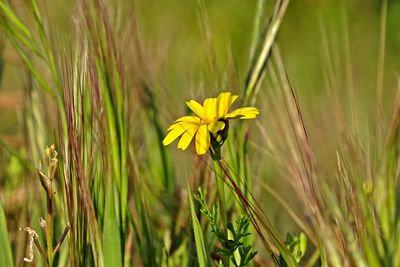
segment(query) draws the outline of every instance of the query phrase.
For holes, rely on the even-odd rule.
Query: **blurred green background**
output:
[[[240,88],[232,88],[231,78],[225,74],[233,71],[237,87],[243,86],[247,69],[249,65],[250,46],[253,36],[253,29],[258,1],[248,0],[204,1],[209,23],[209,32],[205,34],[205,29],[201,22],[204,15],[199,13],[199,1],[175,0],[137,0],[125,2],[134,5],[144,57],[155,81],[154,85],[160,94],[157,99],[165,125],[184,113],[184,101],[191,98],[201,99],[206,96],[213,96],[224,89],[238,92]],[[344,107],[348,104],[344,65],[346,57],[346,37],[349,41],[349,51],[353,75],[357,110],[361,126],[366,131],[375,115],[377,71],[381,6],[382,2],[377,0],[355,0],[351,1],[325,0],[303,0],[290,3],[278,36],[278,44],[286,64],[292,83],[298,94],[308,124],[329,132],[329,120],[322,115],[321,109],[332,101],[325,86],[323,75],[328,66],[323,45],[328,45],[330,56],[335,58],[334,66],[339,82],[338,88],[342,96],[341,100]],[[22,113],[24,77],[20,75],[23,65],[15,51],[2,36],[2,73],[0,87],[0,138],[17,147],[23,143],[23,138],[19,119]],[[389,1],[387,24],[383,102],[383,107],[387,113],[395,91],[400,61],[400,1]],[[74,10],[70,1],[48,1],[40,2],[51,22],[50,28],[55,40],[73,39],[66,23]],[[265,1],[265,12],[262,16],[261,21],[267,20],[272,11],[274,1]],[[214,56],[219,73],[213,73],[209,60],[210,52]],[[15,1],[14,5],[22,15],[24,11],[23,1]],[[326,140],[318,140],[318,131],[315,131],[316,146],[323,145]],[[180,160],[185,160],[185,154],[177,150],[176,157]],[[263,112],[261,117],[268,124],[268,115]],[[1,154],[5,160],[9,160],[6,152],[2,150]],[[268,93],[262,92],[263,100],[258,103],[263,104]],[[261,168],[257,176],[269,170]],[[2,169],[2,176],[7,177],[6,170]],[[263,89],[268,90],[269,83]],[[121,22],[113,21],[116,25]]]
[[[277,43],[287,68],[290,80],[297,93],[307,125],[310,129],[311,140],[319,157],[321,166],[331,164],[331,160],[325,162],[321,159],[335,157],[335,141],[340,133],[331,123],[335,111],[331,111],[333,90],[338,93],[338,98],[347,118],[352,117],[351,108],[355,110],[358,133],[362,142],[369,143],[371,130],[375,128],[377,78],[382,1],[374,0],[295,0],[290,3],[277,38]],[[254,24],[258,1],[254,0],[195,1],[181,0],[120,0],[134,6],[143,56],[150,74],[165,131],[168,124],[185,113],[185,100],[215,96],[222,91],[241,93],[249,66],[249,59],[254,32]],[[20,123],[23,110],[25,80],[22,60],[0,32],[1,38],[0,125],[0,138],[17,150],[25,141]],[[388,8],[385,45],[384,82],[382,98],[383,124],[388,124],[400,68],[400,1],[388,1]],[[258,146],[265,146],[258,130],[251,143],[252,179],[262,177],[294,207],[300,208],[286,182],[274,179],[276,172]],[[73,1],[38,1],[51,22],[48,26],[55,44],[67,40],[75,42],[68,23],[74,11]],[[18,177],[18,165],[1,146],[0,155],[1,166],[8,166],[0,169],[0,194],[7,183],[7,189],[20,189],[23,195],[25,189],[19,187],[20,181],[7,179],[11,177]],[[270,127],[269,111],[271,82],[268,72],[256,105],[262,107],[259,121],[273,138],[280,133]],[[283,235],[289,231],[297,230],[297,226],[281,211],[281,207],[268,197],[259,199],[268,209],[268,213]],[[174,146],[167,148],[172,151],[175,162],[184,162],[177,171],[181,184],[189,168],[189,157]],[[354,90],[354,99],[350,99],[345,66],[351,66]],[[275,1],[265,0],[265,13],[261,14],[262,25],[268,19]],[[22,1],[11,1],[21,15],[26,11]],[[156,142],[155,132],[149,134],[144,142]],[[336,79],[333,85],[328,82],[327,72],[331,72]],[[205,5],[207,14],[199,12],[199,3]],[[115,13],[113,25],[122,24]],[[255,188],[255,196],[262,195],[261,188]],[[205,28],[203,21],[210,23]],[[130,33],[120,32],[121,36]]]
[[[303,0],[290,3],[278,37],[279,45],[294,85],[307,109],[320,101],[323,88],[322,72],[326,65],[323,58],[322,28],[325,31],[332,54],[343,56],[346,36],[346,26],[343,18],[347,16],[347,30],[350,46],[350,52],[357,95],[369,109],[374,105],[378,52],[381,0],[354,0],[350,1],[326,0]],[[136,11],[138,26],[141,40],[149,67],[154,74],[177,103],[193,96],[213,95],[222,90],[231,89],[227,85],[217,88],[208,83],[200,86],[205,92],[194,92],[207,73],[207,54],[210,50],[201,27],[198,1],[170,0],[171,1],[138,0],[132,1]],[[204,1],[208,14],[212,46],[215,51],[217,65],[221,71],[233,68],[237,75],[238,84],[242,86],[248,62],[250,45],[253,35],[254,15],[256,11],[257,1],[226,0],[228,1]],[[19,92],[23,86],[19,74],[21,63],[12,48],[3,39],[3,73],[0,86],[1,97],[0,106],[0,125],[1,134],[14,136],[18,130],[18,115],[21,100]],[[396,82],[396,71],[400,65],[400,1],[389,1],[386,42],[384,103],[391,99]],[[70,34],[66,24],[73,10],[70,1],[43,1],[43,5],[52,23],[49,26],[57,39],[61,39]],[[171,110],[181,109],[182,105],[167,104]],[[273,1],[266,1],[267,11],[272,9]],[[263,15],[267,20],[270,12]],[[22,4],[15,1],[17,6]]]

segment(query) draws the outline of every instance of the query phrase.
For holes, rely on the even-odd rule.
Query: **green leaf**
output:
[[[0,266],[10,266],[10,267],[14,266],[11,249],[11,245],[8,236],[7,226],[6,219],[4,214],[3,207],[1,201],[0,202],[0,246],[1,250],[0,257]]]
[[[40,57],[41,57],[40,49],[35,41],[32,37],[31,33],[25,25],[17,16],[14,12],[6,3],[0,2],[0,14],[4,14],[4,17],[0,20],[0,24],[1,28],[5,31],[7,35],[10,35],[14,37],[27,47],[27,48]]]
[[[31,36],[30,32],[21,20],[20,20],[9,6],[3,2],[0,2],[0,11],[9,18],[20,31],[28,37],[32,37]]]
[[[199,266],[202,267],[207,267],[208,263],[207,264],[208,260],[205,247],[203,234],[202,231],[201,227],[196,215],[192,198],[192,194],[189,186],[188,185],[189,198],[191,213],[192,220],[194,233],[196,249],[198,258]]]
[[[116,213],[114,201],[114,189],[110,181],[106,198],[105,210],[104,215],[103,240],[103,252],[104,266],[122,266],[122,253],[121,244],[120,227],[120,223],[118,217]]]
[[[302,231],[299,236],[299,243],[301,255],[303,257],[305,255],[307,247],[307,238],[306,236]]]

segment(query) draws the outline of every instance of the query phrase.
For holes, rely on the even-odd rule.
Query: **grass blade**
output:
[[[0,2],[0,9],[13,23],[20,31],[28,37],[32,37],[31,36],[30,32],[21,20],[17,17],[13,11],[8,5],[3,2]]]
[[[106,201],[104,217],[103,238],[103,248],[104,266],[122,266],[122,251],[121,246],[120,231],[119,227],[120,223],[117,218],[115,209],[114,204],[114,196],[113,187],[109,185],[108,192],[106,197]]]
[[[1,201],[0,202],[0,246],[2,251],[0,254],[0,266],[10,266],[10,267],[14,266],[11,249],[11,245],[8,236],[7,226],[6,219],[4,213],[3,207]]]
[[[264,39],[259,51],[258,55],[252,59],[251,66],[247,75],[244,91],[245,97],[244,103],[249,103],[256,94],[257,85],[259,84],[262,79],[262,74],[264,70],[268,60],[272,47],[275,42],[276,37],[279,31],[279,29],[289,3],[289,0],[281,0],[276,2],[274,13],[271,19],[265,32]]]
[[[197,218],[193,202],[191,190],[190,189],[188,185],[189,198],[193,228],[195,240],[196,249],[198,258],[198,262],[200,267],[207,267],[208,258],[206,252],[204,241],[204,239],[201,226]]]

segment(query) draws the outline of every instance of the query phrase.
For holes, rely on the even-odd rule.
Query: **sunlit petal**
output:
[[[170,127],[166,130],[170,131],[178,127],[186,127],[187,130],[189,124],[190,125],[193,123],[183,122],[177,122],[173,124],[169,126]]]
[[[168,128],[167,130],[170,131],[178,127],[183,123],[180,122],[176,122],[178,123],[171,124]]]
[[[198,103],[198,102],[194,100],[191,100],[186,102],[187,106],[197,115],[202,119],[206,119],[205,111],[202,105]]]
[[[201,125],[197,131],[196,136],[195,145],[196,143],[196,150],[197,154],[202,155],[206,153],[208,151],[210,143],[210,135],[207,128],[207,125]]]
[[[229,92],[222,92],[224,93],[220,93],[217,98],[217,118],[220,118],[224,116],[229,110],[229,109],[238,97],[237,95],[233,95]]]
[[[233,111],[229,113],[224,116],[225,119],[249,119],[256,118],[259,113],[260,113],[259,109],[258,109],[254,107],[243,107],[245,108],[240,108]]]
[[[209,124],[208,125],[208,131],[214,134],[221,130],[223,130],[225,127],[225,123],[221,121],[215,121]]]
[[[194,125],[193,126],[186,130],[184,134],[182,136],[178,144],[178,148],[183,149],[181,150],[186,150],[186,149],[189,145],[196,133],[199,127],[200,126]]]
[[[193,116],[185,116],[183,117],[182,117],[176,120],[175,122],[185,122],[200,123],[201,119],[199,117]]]
[[[170,144],[187,130],[193,124],[183,122],[185,123],[177,123],[170,126],[170,129],[173,125],[174,126],[166,136],[163,141],[163,145],[165,146]]]
[[[217,99],[215,98],[206,98],[203,103],[204,108],[206,117],[208,122],[214,121],[217,117]]]
[[[169,131],[179,126],[183,126],[187,128],[188,126],[189,128],[190,124],[197,125],[201,122],[201,119],[199,117],[193,116],[185,116],[178,119],[171,125],[169,127],[167,130]]]

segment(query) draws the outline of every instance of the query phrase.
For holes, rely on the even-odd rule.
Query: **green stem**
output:
[[[53,180],[49,179],[47,194],[47,207],[46,228],[46,232],[47,250],[47,254],[49,267],[53,267],[53,255],[54,257],[53,250],[53,246],[52,242],[53,236],[53,222],[52,218],[53,210],[53,205],[52,198],[53,196],[52,181]],[[49,178],[51,174],[49,171],[48,176]]]
[[[222,227],[227,238],[227,214],[225,201],[224,184],[222,177],[223,173],[220,164],[219,160],[213,160],[217,186],[218,196],[220,208],[221,224]]]
[[[45,266],[48,267],[49,267],[48,260],[46,255],[43,249],[40,244],[39,240],[36,237],[34,240],[36,246],[39,251],[40,254],[42,258],[45,263]]]
[[[48,258],[49,266],[52,267],[53,265],[53,247],[52,242],[53,230],[52,211],[52,198],[49,196],[48,195],[47,202],[47,214],[46,229],[47,249]],[[51,187],[50,185],[50,189],[51,191]]]
[[[223,176],[223,172],[221,164],[220,159],[219,157],[213,157],[214,170],[216,178],[218,196],[220,209],[221,225],[225,235],[225,239],[228,240],[227,215],[227,211],[225,201],[224,185]],[[223,260],[223,264],[225,267],[229,267],[230,264],[229,257],[224,257]]]

